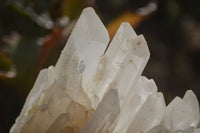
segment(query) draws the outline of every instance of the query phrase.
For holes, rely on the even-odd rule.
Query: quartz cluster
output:
[[[92,8],[84,9],[75,26],[64,49],[61,54],[57,64],[41,71],[32,89],[27,98],[24,106],[19,116],[9,133],[200,133],[200,129],[197,128],[200,119],[199,112],[199,106],[198,101],[195,95],[191,90],[187,91],[183,99],[176,97],[167,107],[162,93],[158,92],[154,80],[141,76],[144,69],[150,56],[149,50],[146,41],[142,35],[137,35],[129,23],[122,23],[112,41],[110,42],[109,36],[105,27]]]

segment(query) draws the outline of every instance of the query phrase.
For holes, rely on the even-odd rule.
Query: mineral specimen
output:
[[[150,55],[146,41],[142,35],[137,35],[132,28],[129,23],[122,23],[112,41],[108,44],[110,39],[106,29],[92,8],[85,8],[75,26],[67,43],[55,67],[51,66],[47,69],[41,70],[34,86],[28,96],[20,115],[11,129],[9,133],[200,133],[200,129],[197,128],[200,119],[199,112],[199,107],[197,99],[195,95],[191,90],[187,91],[183,99],[177,97],[167,106],[166,106],[162,93],[158,92],[154,81],[141,75],[146,65]]]

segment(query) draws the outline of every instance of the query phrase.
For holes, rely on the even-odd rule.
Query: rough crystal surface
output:
[[[176,97],[167,107],[164,100],[163,94],[156,91],[158,90],[154,80],[141,76],[150,56],[149,50],[145,38],[141,35],[137,35],[129,23],[122,23],[112,41],[108,44],[110,40],[107,30],[92,8],[85,8],[80,16],[56,65],[43,70],[39,74],[34,86],[28,96],[21,112],[15,123],[9,133],[200,133],[198,126],[200,118],[198,101],[195,95],[191,90],[187,91],[184,98]]]

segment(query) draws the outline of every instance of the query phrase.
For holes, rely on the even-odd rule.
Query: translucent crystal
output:
[[[157,88],[154,81],[152,80],[148,80],[146,77],[140,76],[133,89],[129,96],[127,97],[125,101],[126,101],[121,109],[121,111],[118,117],[118,118],[114,124],[114,130],[112,126],[111,130],[112,129],[114,133],[125,133],[127,130],[131,122],[137,114],[138,112],[141,108],[144,103],[149,96],[157,91]]]
[[[165,115],[163,119],[163,122],[166,128],[171,131],[182,130],[183,130],[189,127],[190,126],[196,127],[199,122],[199,113],[198,102],[195,95],[194,94],[190,89],[189,91],[187,91],[183,99],[177,97],[167,106]]]
[[[92,106],[93,101],[90,96],[91,94],[92,88],[89,88],[94,74],[95,73],[101,57],[105,50],[109,41],[108,33],[104,26],[92,8],[86,8],[82,13],[72,32],[72,33],[54,69],[53,66],[48,69],[42,70],[38,77],[38,78],[28,97],[21,113],[16,122],[12,128],[10,132],[13,133],[27,132],[31,133],[36,132],[42,133],[47,131],[51,126],[59,117],[62,114],[68,113],[70,120],[67,122],[70,124],[66,124],[68,128],[76,128],[75,132],[79,132],[93,111]]]
[[[134,131],[139,133],[140,132],[146,132],[153,127],[159,124],[162,119],[162,117],[164,113],[165,108],[165,104],[164,99],[162,93],[154,93],[149,96],[146,101],[142,106],[141,108],[137,113],[135,117],[132,121],[128,128],[127,133],[132,133]]]
[[[87,8],[83,10],[83,11],[75,26],[67,43],[55,67],[58,77],[61,80],[60,85],[67,88],[67,92],[70,96],[74,100],[86,107],[90,108],[93,101],[92,98],[92,92],[94,88],[91,87],[95,73],[96,73],[100,60],[108,44],[109,40],[109,36],[107,31],[105,27],[92,8]]]
[[[145,38],[141,35],[137,35],[129,23],[122,23],[110,44],[107,30],[92,8],[85,8],[77,22],[55,67],[51,66],[47,69],[41,70],[35,83],[27,98],[23,108],[19,116],[9,133],[200,133],[198,126],[200,118],[198,101],[195,95],[191,90],[187,91],[183,99],[177,97],[166,107],[163,94],[156,91],[158,90],[154,80],[141,76],[150,56],[149,50]]]

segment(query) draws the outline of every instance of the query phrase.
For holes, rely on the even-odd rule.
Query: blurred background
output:
[[[0,133],[7,133],[19,114],[27,96],[34,83],[39,71],[51,65],[55,65],[60,53],[63,48],[74,25],[83,8],[90,6],[94,8],[108,29],[111,38],[113,37],[121,22],[127,21],[131,24],[138,34],[143,34],[147,40],[151,53],[151,57],[147,65],[143,74],[149,78],[153,78],[157,84],[159,91],[163,92],[168,104],[176,95],[182,97],[187,89],[192,89],[200,101],[200,11],[200,0],[141,0],[0,0]]]

